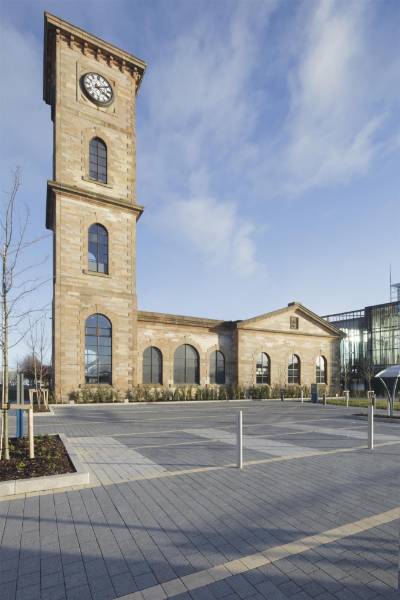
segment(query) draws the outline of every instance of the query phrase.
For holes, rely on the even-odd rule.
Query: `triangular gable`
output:
[[[292,302],[286,307],[244,320],[238,323],[238,328],[249,329],[270,330],[274,330],[303,333],[317,333],[323,330],[325,334],[341,337],[345,336],[338,328],[323,319],[318,315],[301,304],[297,302]],[[290,329],[290,316],[295,316],[299,318],[299,329]]]

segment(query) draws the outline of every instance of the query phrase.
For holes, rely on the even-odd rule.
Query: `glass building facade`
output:
[[[342,374],[348,369],[354,387],[364,385],[364,378],[361,372],[361,365],[366,362],[371,364],[375,373],[390,365],[400,364],[400,300],[383,304],[366,307],[364,309],[329,315],[322,317],[346,333],[346,337],[341,340],[341,360]]]

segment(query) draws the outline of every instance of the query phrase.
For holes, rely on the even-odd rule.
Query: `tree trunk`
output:
[[[5,460],[9,460],[9,450],[8,427],[8,409],[4,407],[8,404],[9,396],[8,360],[8,316],[7,293],[6,268],[6,253],[4,252],[2,259],[2,290],[3,294],[2,303],[2,324],[3,332],[2,359],[3,367],[2,365],[3,384],[2,388],[3,420],[3,452]]]

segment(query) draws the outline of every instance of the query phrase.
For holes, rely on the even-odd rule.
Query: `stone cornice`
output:
[[[136,93],[137,93],[147,65],[144,61],[105,41],[83,30],[60,18],[45,11],[44,16],[44,49],[43,72],[43,96],[46,103],[51,104],[52,100],[51,88],[52,76],[54,44],[57,36],[63,36],[69,44],[79,47],[83,54],[90,54],[99,60],[104,59],[108,65],[117,67],[122,71],[129,72],[136,82]]]
[[[208,328],[222,327],[227,328],[231,328],[236,326],[236,323],[229,321],[187,316],[178,315],[145,311],[138,311],[137,316],[138,321],[156,323],[197,327]]]
[[[105,204],[117,207],[136,214],[136,220],[139,219],[144,210],[144,206],[133,204],[129,204],[123,199],[114,199],[109,196],[54,181],[47,181],[46,223],[46,227],[52,230],[52,220],[54,200],[54,196],[56,192],[60,192],[78,200],[81,199],[100,205],[104,205]]]
[[[303,337],[315,337],[325,339],[336,339],[341,336],[337,334],[323,334],[313,333],[288,329],[288,330],[275,329],[263,328],[258,328],[246,326],[242,327],[238,327],[239,331],[249,331],[257,333],[265,333],[291,335]]]

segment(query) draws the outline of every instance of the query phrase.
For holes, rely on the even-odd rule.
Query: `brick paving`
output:
[[[399,598],[398,583],[399,551],[399,484],[400,426],[392,423],[376,423],[376,449],[366,450],[366,421],[353,417],[354,409],[314,406],[305,403],[255,402],[143,406],[83,407],[57,407],[55,416],[35,417],[36,432],[65,432],[90,470],[93,482],[89,487],[26,496],[0,502],[0,599],[93,600],[121,598],[128,600],[153,600],[171,598],[175,600],[304,599],[332,600]],[[235,469],[235,418],[239,409],[244,411],[244,470]]]

